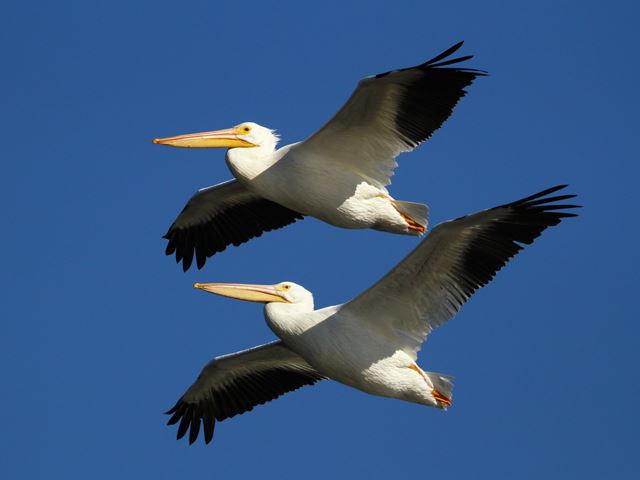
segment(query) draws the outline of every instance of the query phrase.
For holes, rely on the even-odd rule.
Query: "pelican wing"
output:
[[[325,378],[316,371],[302,358],[288,348],[280,340],[232,354],[214,358],[203,370],[196,381],[167,413],[172,415],[168,422],[169,426],[180,422],[176,438],[181,439],[189,429],[189,444],[195,443],[202,423],[205,441],[209,443],[213,437],[215,421],[221,421],[251,410],[256,406],[275,399],[283,394],[307,385],[312,385]]]
[[[381,187],[389,184],[396,164],[395,158],[399,153],[411,150],[431,136],[451,114],[458,101],[466,94],[465,87],[469,86],[477,76],[486,75],[483,71],[465,68],[443,68],[448,65],[460,63],[473,57],[469,56],[443,60],[462,47],[460,42],[434,58],[418,66],[387,72],[363,79],[344,105],[331,120],[309,138],[295,147],[296,159],[305,158],[312,162],[322,161],[333,165],[338,169],[349,168],[358,172],[372,184]]]
[[[398,346],[408,353],[416,355],[430,331],[451,319],[474,292],[491,281],[496,273],[517,253],[536,239],[547,227],[558,225],[563,218],[577,216],[562,210],[572,209],[578,206],[555,203],[572,197],[576,195],[547,196],[567,186],[554,187],[526,198],[438,225],[418,247],[376,284],[344,306],[342,310],[382,330],[385,335],[398,342]]]
[[[264,232],[280,228],[303,218],[301,214],[254,194],[235,179],[220,184],[202,189],[192,196],[185,207],[164,236],[168,241],[165,254],[171,255],[175,252],[177,262],[182,261],[184,271],[189,270],[195,253],[198,269],[202,268],[208,258],[232,244],[237,246],[255,237],[259,237]]]

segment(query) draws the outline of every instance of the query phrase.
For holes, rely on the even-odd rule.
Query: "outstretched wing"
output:
[[[559,224],[563,218],[577,215],[564,211],[578,206],[556,203],[572,198],[576,195],[547,196],[567,186],[554,187],[517,201],[440,224],[399,264],[371,288],[343,306],[342,311],[362,319],[398,343],[398,347],[415,356],[429,332],[453,317],[476,290],[490,282],[496,273],[517,253],[536,239],[546,228]]]
[[[256,406],[275,399],[283,394],[297,389],[305,385],[312,385],[324,378],[301,357],[289,349],[280,340],[261,346],[213,359],[203,370],[196,381],[167,413],[172,415],[167,424],[172,425],[180,422],[176,437],[180,440],[189,430],[189,444],[194,443],[197,438],[202,424],[206,444],[212,440],[216,420],[220,421],[251,410]]]
[[[164,236],[168,241],[165,254],[172,255],[175,251],[176,263],[182,261],[184,272],[190,268],[195,253],[198,269],[202,268],[208,258],[232,244],[237,246],[265,232],[283,227],[303,218],[301,214],[252,193],[236,180],[232,180],[220,184],[202,189],[192,196],[185,207]]]
[[[397,165],[394,159],[399,153],[411,150],[431,136],[451,114],[458,101],[466,94],[465,87],[469,86],[477,76],[487,75],[483,71],[465,68],[445,67],[473,58],[468,56],[444,60],[463,46],[460,42],[434,58],[418,66],[383,73],[361,80],[350,98],[331,120],[309,138],[292,149],[292,153],[298,158],[313,162],[334,162],[337,169],[351,168],[380,188],[388,185],[394,169]]]

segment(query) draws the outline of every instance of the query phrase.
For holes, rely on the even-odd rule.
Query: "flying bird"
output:
[[[189,432],[189,444],[196,440],[202,425],[205,443],[212,441],[215,423],[248,411],[283,394],[325,379],[332,379],[370,394],[394,398],[443,409],[452,405],[452,376],[426,371],[416,363],[418,351],[430,332],[452,318],[477,289],[487,284],[502,267],[526,245],[530,244],[548,227],[559,224],[563,218],[577,216],[567,211],[578,206],[558,203],[576,195],[548,196],[566,186],[554,187],[523,199],[438,225],[408,256],[373,286],[347,303],[314,310],[313,294],[295,283],[285,282],[274,285],[253,285],[217,283],[195,284],[196,288],[222,296],[264,303],[267,325],[281,339],[264,345],[213,359],[167,414],[171,415],[168,425],[179,423],[177,434],[178,440]]]
[[[229,129],[155,139],[154,143],[179,147],[202,148],[227,148],[226,161],[235,179],[199,190],[190,200],[165,234],[167,255],[174,255],[187,272],[195,256],[198,268],[202,268],[208,258],[232,244],[236,246],[273,229],[281,228],[309,215],[339,227],[357,229],[367,228],[405,235],[422,235],[427,227],[428,206],[394,199],[386,188],[397,164],[395,159],[400,153],[413,150],[443,124],[475,78],[487,74],[480,70],[447,66],[469,60],[472,56],[446,59],[462,46],[460,42],[434,58],[418,66],[387,72],[363,79],[347,101],[331,120],[306,140],[277,149],[278,137],[274,131],[252,122],[246,122]]]

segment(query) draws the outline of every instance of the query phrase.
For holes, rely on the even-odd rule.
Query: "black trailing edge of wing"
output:
[[[285,393],[296,390],[305,385],[312,385],[325,378],[317,373],[310,371],[296,371],[276,368],[247,374],[216,389],[212,388],[204,398],[198,403],[189,403],[182,398],[165,414],[172,415],[166,424],[173,425],[179,422],[177,440],[183,438],[189,430],[189,444],[193,444],[198,436],[202,425],[205,443],[211,442],[214,433],[215,423],[252,410],[255,406],[263,404],[277,398]]]
[[[471,55],[445,60],[463,45],[461,41],[425,63],[417,66],[379,74],[374,78],[382,78],[395,72],[401,72],[411,70],[419,70],[423,74],[406,86],[395,119],[397,130],[404,136],[409,147],[413,147],[426,140],[443,124],[452,113],[459,100],[467,94],[465,88],[472,84],[476,77],[488,75],[486,71],[468,68],[448,67],[471,59]]]
[[[582,207],[578,205],[557,203],[574,198],[574,194],[548,196],[567,187],[567,185],[558,185],[522,199],[490,209],[486,212],[496,212],[496,219],[483,226],[467,248],[462,260],[463,278],[458,278],[464,293],[469,296],[479,288],[489,283],[501,268],[526,245],[530,245],[547,228],[559,224],[563,218],[574,217],[578,214],[564,211]]]
[[[201,269],[205,264],[206,260],[215,254],[223,251],[230,245],[238,246],[254,238],[260,237],[263,233],[281,228],[303,218],[301,214],[266,199],[260,199],[247,204],[233,205],[202,223],[179,229],[174,223],[163,237],[169,241],[164,252],[167,256],[175,253],[176,263],[182,262],[182,267],[185,272],[191,267],[195,253],[197,268]],[[183,212],[191,207],[188,203]]]

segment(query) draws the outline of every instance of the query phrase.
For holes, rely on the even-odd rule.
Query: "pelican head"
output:
[[[277,303],[300,304],[313,304],[313,297],[311,293],[303,287],[292,282],[286,281],[273,285],[234,284],[232,283],[208,283],[204,284],[198,283],[194,284],[194,287],[205,291],[219,295],[242,300],[264,303]]]
[[[196,148],[248,148],[266,146],[274,146],[277,142],[278,138],[274,131],[253,122],[245,122],[228,129],[182,135],[171,137],[153,139],[153,143],[177,147]]]

